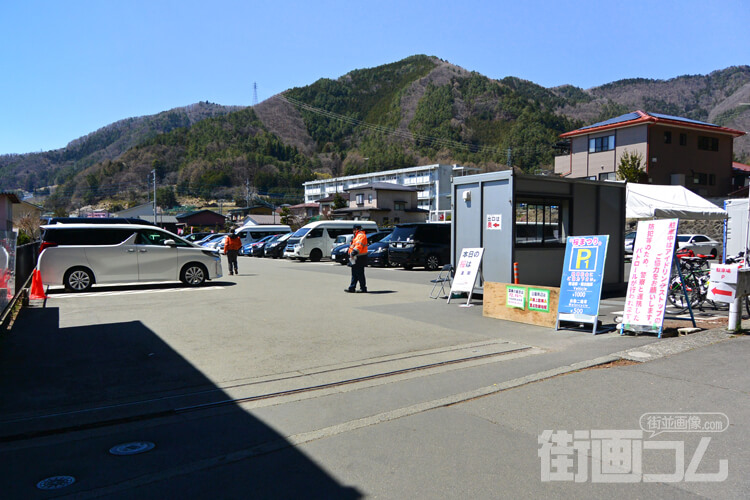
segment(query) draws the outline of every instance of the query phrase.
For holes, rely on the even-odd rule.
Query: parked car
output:
[[[255,243],[255,245],[251,247],[251,255],[254,257],[264,257],[263,251],[266,244],[273,239],[280,235],[271,235],[265,237],[259,241]]]
[[[212,233],[195,243],[200,246],[204,246],[208,243],[215,240],[217,238],[225,236],[225,234],[223,233]]]
[[[388,250],[392,235],[392,233],[388,233],[381,239],[377,242],[368,245],[368,265],[375,267],[386,267],[390,265],[388,258]]]
[[[677,236],[677,242],[679,250],[691,250],[697,255],[710,255],[715,258],[718,254],[719,242],[712,239],[705,235],[699,234],[682,234]]]
[[[211,279],[220,278],[222,274],[221,262],[218,254],[191,243],[168,231],[149,225],[64,224],[66,225],[43,225],[38,265],[43,285],[63,285],[69,290],[77,292],[87,291],[95,284],[105,284],[129,282],[180,281],[190,286],[198,286]]]
[[[343,265],[347,264],[349,260],[348,250],[351,244],[351,238],[349,238],[347,242],[339,245],[334,248],[331,254],[331,259]],[[386,237],[392,232],[392,229],[383,229],[383,230],[371,233],[366,233],[368,242],[368,257],[370,254],[369,249],[371,244],[374,244],[379,242]],[[342,234],[339,238],[343,238]]]
[[[190,242],[196,243],[200,241],[207,236],[208,236],[214,233],[204,232],[197,232],[189,234],[188,234],[182,237],[186,240]]]
[[[444,263],[450,263],[451,223],[408,223],[395,226],[389,243],[388,256],[390,264],[404,267],[406,269],[411,269],[416,266],[422,266],[429,270],[434,271],[440,269]]]
[[[632,254],[634,246],[636,235],[637,233],[634,231],[625,234],[624,245],[624,250],[626,254]]]
[[[284,250],[286,246],[286,242],[293,233],[289,232],[281,235],[278,239],[269,242],[263,247],[264,257],[268,257],[276,259],[283,256]]]
[[[229,233],[216,233],[211,236],[209,240],[203,241],[205,242],[200,245],[206,248],[215,250],[221,252],[223,249],[223,245],[224,239]]]

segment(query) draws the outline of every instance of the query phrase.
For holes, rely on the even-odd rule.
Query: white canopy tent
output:
[[[694,220],[725,220],[728,216],[727,212],[698,195],[681,186],[642,184],[628,183],[626,197],[626,218],[630,219],[665,218],[674,218]]]

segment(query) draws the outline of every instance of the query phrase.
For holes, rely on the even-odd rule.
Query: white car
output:
[[[713,257],[717,257],[720,242],[714,240],[705,235],[699,234],[681,234],[677,236],[678,249],[692,250],[695,255],[710,255]]]
[[[38,265],[43,285],[63,285],[70,291],[82,292],[90,289],[93,284],[106,284],[132,282],[180,281],[189,286],[200,286],[207,280],[219,278],[223,275],[219,253],[198,246],[158,227],[128,224],[57,224],[43,226],[42,240]]]

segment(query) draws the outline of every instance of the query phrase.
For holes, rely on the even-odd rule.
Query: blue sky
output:
[[[414,54],[433,55],[495,79],[513,75],[549,87],[570,83],[586,89],[623,78],[667,79],[686,74],[705,74],[734,65],[750,64],[750,3],[745,0],[580,1],[506,0],[420,1],[309,1],[79,0],[5,0],[0,5],[0,154],[33,152],[64,147],[68,142],[115,121],[134,116],[146,115],[201,101],[230,105],[252,105],[254,81],[261,101],[290,87],[307,85],[321,78],[336,78],[352,70],[394,62]]]

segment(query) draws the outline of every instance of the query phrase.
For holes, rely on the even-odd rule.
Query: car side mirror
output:
[[[169,240],[166,240],[162,243],[166,246],[175,247],[176,245],[176,244],[175,240],[171,239],[167,239]]]

